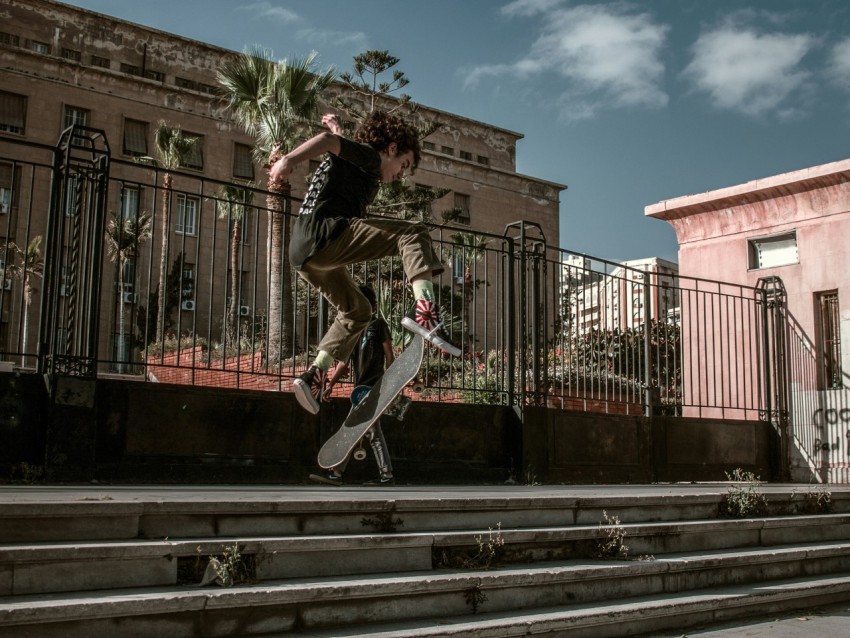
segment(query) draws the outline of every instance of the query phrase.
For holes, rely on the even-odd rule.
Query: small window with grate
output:
[[[252,157],[251,147],[244,144],[234,143],[233,168],[233,176],[239,178],[251,180],[254,178],[254,167]]]
[[[818,327],[820,366],[820,387],[825,390],[832,389],[839,389],[844,387],[841,358],[841,345],[839,300],[837,291],[816,293],[816,301],[818,320]]]

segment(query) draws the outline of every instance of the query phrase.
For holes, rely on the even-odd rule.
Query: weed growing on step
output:
[[[467,604],[471,606],[473,613],[477,613],[480,606],[487,601],[487,597],[481,588],[481,584],[480,580],[477,584],[469,588],[464,591],[464,597]]]
[[[796,488],[792,490],[791,498],[794,505],[795,513],[806,514],[823,514],[831,512],[833,508],[831,493],[827,485],[822,485],[808,486],[805,492],[799,492]]]
[[[725,494],[721,503],[721,513],[732,518],[744,518],[762,516],[767,513],[767,499],[759,490],[760,478],[751,472],[747,472],[737,467],[732,473],[726,473],[727,479],[736,483],[729,487],[729,491]]]
[[[190,561],[179,559],[178,564],[178,584],[185,584],[197,583],[201,586],[215,584],[225,587],[256,582],[256,557],[252,555],[244,555],[236,542],[231,546],[223,546],[222,554],[215,556],[209,556],[205,562],[201,554],[201,547],[197,547],[197,554],[194,559]]]
[[[505,541],[501,533],[501,523],[498,523],[496,529],[490,528],[486,540],[482,534],[475,537],[477,548],[472,552],[449,548],[437,550],[436,547],[432,555],[432,561],[435,567],[444,567],[475,570],[488,570],[499,564],[503,556]]]
[[[600,523],[599,528],[599,537],[596,547],[596,557],[602,559],[617,559],[624,560],[628,559],[629,547],[625,544],[626,530],[621,524],[619,518],[615,515],[610,516],[603,509],[603,517],[605,524]]]
[[[394,504],[391,509],[387,511],[383,511],[377,514],[375,518],[370,518],[364,517],[361,521],[361,526],[366,527],[374,527],[380,533],[397,533],[398,527],[404,525],[403,519],[399,518],[392,518],[396,511]]]
[[[32,465],[26,462],[21,462],[11,467],[10,480],[13,483],[35,484],[41,482],[44,477],[44,466]]]

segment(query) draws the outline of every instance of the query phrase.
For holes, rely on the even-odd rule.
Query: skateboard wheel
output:
[[[366,459],[367,455],[366,451],[364,449],[360,448],[356,450],[355,450],[353,454],[354,459],[358,461],[361,461]]]
[[[422,393],[425,389],[425,388],[424,384],[420,382],[417,382],[412,385],[412,390],[417,393]]]

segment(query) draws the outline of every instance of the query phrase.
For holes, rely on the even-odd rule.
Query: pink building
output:
[[[850,324],[850,159],[698,194],[681,197],[646,206],[645,215],[670,222],[678,237],[680,275],[742,284],[755,287],[768,278],[778,277],[784,285],[787,304],[785,313],[788,407],[793,446],[787,448],[792,479],[847,482],[850,477]]]

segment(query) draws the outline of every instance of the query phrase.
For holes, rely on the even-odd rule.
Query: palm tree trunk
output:
[[[23,283],[24,301],[25,301],[22,328],[23,329],[22,336],[22,367],[26,367],[26,363],[27,357],[26,353],[28,342],[28,317],[31,300],[31,296],[28,278],[25,274]]]
[[[230,266],[231,272],[231,279],[230,283],[231,293],[231,303],[228,309],[228,340],[231,344],[238,340],[238,327],[239,307],[241,304],[241,299],[239,295],[240,237],[240,229],[241,219],[234,222],[231,238],[231,262]]]
[[[158,297],[158,306],[156,328],[156,342],[162,343],[164,338],[164,328],[166,309],[166,297],[167,267],[169,243],[170,209],[170,204],[171,178],[170,174],[164,173],[163,179],[161,245],[161,250]]]
[[[119,258],[118,263],[119,268],[118,283],[119,325],[118,360],[118,372],[122,374],[126,371],[124,363],[126,357],[124,336],[125,322],[124,293],[123,276],[126,259]]]
[[[285,212],[291,187],[287,184],[280,185],[269,181],[268,186],[267,208],[270,216],[270,242],[269,305],[267,335],[267,366],[280,369],[280,361],[291,351],[293,339],[292,320],[292,299],[291,268],[287,259],[284,255],[284,246],[288,243],[289,233],[289,220]],[[270,165],[274,163],[274,159],[270,159]]]

